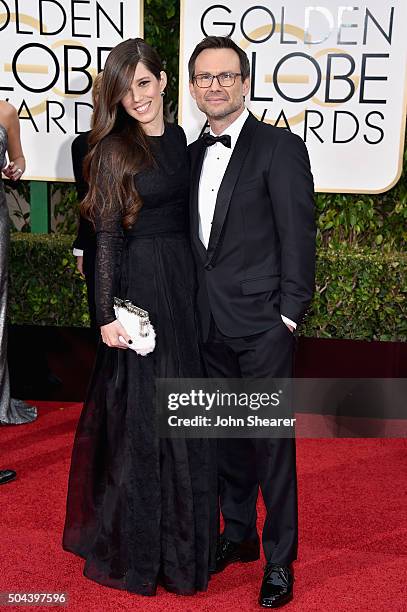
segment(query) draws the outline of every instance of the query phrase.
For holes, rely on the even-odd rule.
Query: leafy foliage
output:
[[[346,338],[364,340],[394,340],[405,341],[407,337],[407,255],[399,252],[378,253],[366,247],[343,246],[336,248],[321,248],[318,253],[316,287],[313,301],[304,323],[302,333],[308,336],[328,338]]]
[[[10,251],[10,260],[9,315],[12,323],[21,324],[55,325],[64,326],[89,326],[89,317],[87,309],[86,288],[84,280],[76,269],[76,261],[71,252],[72,236],[52,234],[32,234],[14,233],[11,240]]]
[[[30,196],[30,183],[22,181],[18,183],[13,183],[5,179],[4,184],[5,190],[12,202],[11,216],[10,214],[13,231],[29,232],[31,231],[30,220],[30,214],[29,210],[24,210],[21,204],[21,200],[26,203],[29,202]],[[16,222],[17,224],[20,230],[17,230]]]
[[[403,250],[407,239],[407,147],[405,147],[402,177],[393,188],[383,194],[358,194],[354,195],[336,194],[316,194],[316,206],[318,226],[318,244],[331,248],[346,244],[349,245],[369,247],[374,250],[390,251],[396,249]]]
[[[73,184],[67,183],[52,183],[51,188],[52,197],[55,201],[53,209],[53,215],[55,222],[55,232],[63,234],[76,234],[79,215],[79,204],[77,200],[76,188]]]
[[[145,0],[144,17],[144,37],[147,42],[157,49],[168,77],[168,83],[166,89],[166,108],[168,117],[176,117],[178,108],[179,43],[179,0]]]

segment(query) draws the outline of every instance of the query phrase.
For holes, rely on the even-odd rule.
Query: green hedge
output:
[[[86,326],[90,323],[87,311],[86,287],[81,275],[76,270],[76,259],[72,254],[73,236],[54,234],[11,233],[9,297],[9,317],[12,324],[25,324],[71,326]]]
[[[341,338],[371,340],[394,340],[405,341],[407,337],[407,256],[401,252],[378,253],[369,249],[342,247],[321,248],[318,253],[316,291],[312,306],[301,329],[301,335],[328,338]],[[34,235],[18,233],[11,236],[11,269],[9,315],[12,323],[69,326],[86,326],[89,322],[87,308],[85,284],[75,269],[75,259],[71,253],[72,236],[62,235]]]
[[[320,248],[318,252],[315,296],[305,321],[303,329],[304,335],[327,338],[343,338],[363,340],[380,340],[405,341],[407,337],[407,255],[396,251],[384,253],[374,252],[367,248],[351,248],[346,246],[337,248]]]

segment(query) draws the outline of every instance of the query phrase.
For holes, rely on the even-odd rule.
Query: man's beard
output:
[[[234,105],[225,109],[220,109],[217,111],[211,111],[204,107],[200,107],[200,110],[205,113],[208,119],[223,119],[239,110],[242,106],[241,102],[236,101]]]

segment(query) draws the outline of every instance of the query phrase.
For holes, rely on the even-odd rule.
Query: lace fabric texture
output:
[[[156,426],[155,377],[202,377],[203,373],[196,331],[194,299],[195,287],[194,269],[187,234],[188,186],[188,167],[185,136],[178,126],[166,126],[163,137],[150,138],[156,165],[138,175],[135,180],[143,202],[139,217],[131,230],[122,231],[119,217],[96,221],[97,243],[96,288],[97,316],[100,325],[114,320],[113,295],[128,300],[148,311],[157,334],[157,344],[154,352],[142,358],[133,351],[111,349],[100,343],[87,397],[76,433],[70,470],[63,547],[85,558],[84,575],[102,584],[144,595],[155,594],[158,583],[177,593],[190,594],[207,588],[210,568],[214,563],[218,523],[214,442],[206,440],[159,439]]]

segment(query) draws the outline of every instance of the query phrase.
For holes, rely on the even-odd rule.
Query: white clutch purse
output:
[[[131,349],[144,356],[153,351],[155,347],[155,340],[156,336],[154,328],[150,322],[148,312],[136,306],[129,300],[124,300],[114,297],[114,310],[117,319],[123,326],[132,339],[132,344],[128,344],[121,335],[118,339]]]

